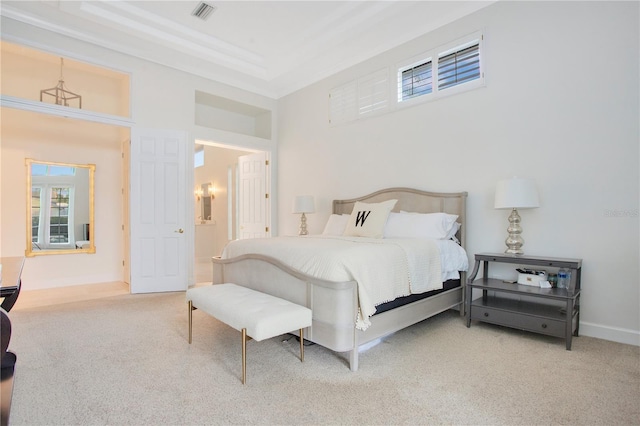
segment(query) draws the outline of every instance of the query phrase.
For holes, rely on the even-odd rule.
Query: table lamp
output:
[[[302,196],[297,196],[294,198],[292,212],[297,214],[301,212],[301,219],[299,235],[307,235],[306,217],[305,214],[308,213],[314,213],[315,209],[314,204],[314,200],[313,196],[304,195]]]
[[[494,209],[512,209],[511,213],[508,219],[509,225],[507,229],[508,233],[508,237],[505,241],[507,248],[504,253],[517,254],[524,254],[522,248],[524,241],[520,234],[522,233],[521,218],[516,209],[535,208],[539,207],[539,202],[538,193],[536,189],[535,183],[532,179],[520,178],[516,177],[499,181],[496,188]]]

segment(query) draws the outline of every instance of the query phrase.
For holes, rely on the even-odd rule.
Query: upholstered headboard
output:
[[[461,225],[460,229],[456,235],[463,248],[465,247],[466,204],[467,192],[449,193],[444,193],[430,192],[409,188],[388,188],[358,198],[343,200],[333,200],[333,214],[350,214],[354,206],[357,201],[372,203],[382,202],[387,200],[398,199],[393,211],[397,212],[401,210],[412,212],[425,213],[441,212],[458,215],[458,221]]]

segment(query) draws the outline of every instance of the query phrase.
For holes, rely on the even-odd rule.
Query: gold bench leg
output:
[[[246,328],[243,328],[242,331],[242,384],[244,385],[246,382],[246,340],[247,342]]]
[[[192,342],[192,317],[193,305],[191,300],[189,300],[188,303],[188,343],[191,344]]]
[[[304,362],[304,329],[301,328],[300,331],[299,335],[300,339],[300,354],[301,362]]]

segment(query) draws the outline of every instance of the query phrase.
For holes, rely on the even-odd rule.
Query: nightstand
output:
[[[572,336],[578,336],[580,309],[579,303],[582,259],[573,259],[490,253],[475,254],[475,263],[474,268],[467,280],[466,301],[465,299],[467,327],[471,326],[471,320],[475,320],[529,331],[552,336],[565,338],[567,351],[571,349]],[[489,278],[489,262],[505,263],[540,267],[540,269],[551,268],[565,268],[571,270],[571,281],[568,289],[539,287],[505,282],[500,279]],[[473,288],[482,290],[482,298],[472,300]],[[482,261],[483,273],[482,277],[476,280]]]

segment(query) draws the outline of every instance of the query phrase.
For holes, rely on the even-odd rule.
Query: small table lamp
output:
[[[524,254],[522,248],[524,241],[520,234],[522,233],[522,229],[520,225],[521,219],[516,209],[535,208],[539,207],[539,200],[535,182],[531,179],[520,178],[514,177],[514,178],[499,181],[496,188],[494,209],[512,209],[511,213],[509,217],[508,237],[505,241],[507,249],[504,253],[517,254]]]
[[[297,196],[294,198],[292,210],[293,213],[301,213],[301,221],[299,235],[307,235],[306,218],[305,213],[314,213],[315,209],[314,204],[314,200],[313,196],[303,195],[305,196]]]

